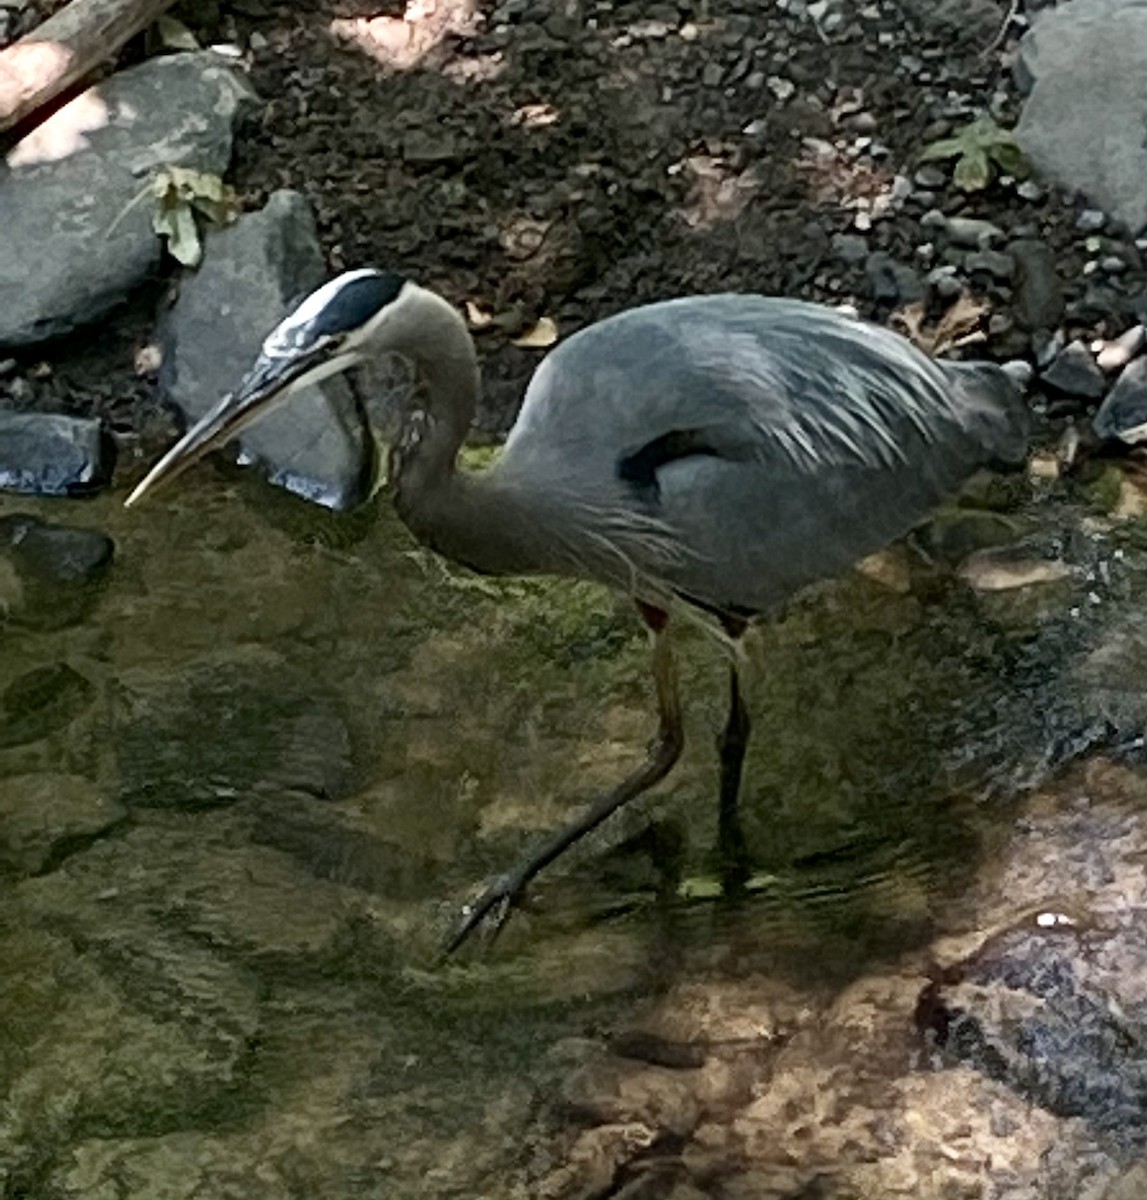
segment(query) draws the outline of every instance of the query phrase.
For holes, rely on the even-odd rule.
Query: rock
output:
[[[1101,370],[1108,372],[1122,368],[1142,351],[1147,343],[1147,328],[1140,324],[1131,327],[1117,338],[1102,344],[1097,352],[1097,363]]]
[[[0,553],[7,553],[24,577],[55,585],[70,585],[94,583],[102,578],[111,564],[114,553],[114,542],[101,532],[45,522],[33,515],[17,513],[0,517]]]
[[[974,590],[984,592],[1007,591],[1046,583],[1057,582],[1070,577],[1070,569],[1063,560],[1036,558],[1010,547],[996,547],[973,552],[959,567],[958,576]]]
[[[1044,198],[1045,192],[1043,188],[1037,183],[1031,180],[1023,180],[1016,188],[1016,194],[1022,199],[1029,202],[1038,202]]]
[[[871,297],[878,302],[911,302],[922,298],[924,291],[923,283],[917,272],[911,267],[896,260],[882,250],[870,254],[865,262],[865,271]]]
[[[1118,439],[1129,444],[1137,444],[1147,440],[1147,358],[1140,358],[1133,361],[1124,369],[1093,418],[1093,428],[1098,436],[1105,439]]]
[[[202,415],[236,384],[253,361],[265,336],[287,312],[290,301],[313,290],[323,280],[324,266],[309,205],[298,192],[277,191],[260,212],[244,216],[232,226],[208,235],[203,266],[183,278],[178,300],[162,322],[159,334],[164,353],[160,382],[168,398],[192,421]],[[315,502],[338,510],[352,507],[365,500],[373,484],[373,443],[345,379],[333,378],[301,392],[237,439],[243,459],[263,465],[271,481]]]
[[[109,482],[115,463],[115,445],[104,433],[98,421],[59,415],[0,411],[0,489],[27,494],[50,495],[80,495],[98,490]],[[0,256],[0,290],[3,286],[4,256]],[[5,316],[0,312],[0,325]]]
[[[46,523],[28,514],[16,513],[0,518],[0,561],[6,560],[11,564],[17,586],[6,599],[6,618],[22,625],[40,629],[59,629],[78,622],[87,616],[98,597],[97,588],[109,569],[114,553],[114,542],[101,532]]]
[[[918,169],[913,176],[913,182],[920,188],[934,191],[947,185],[947,175],[937,167],[927,165]]]
[[[1103,395],[1106,383],[1103,375],[1086,345],[1078,339],[1069,343],[1059,354],[1047,369],[1042,372],[1040,378],[1043,383],[1064,394],[1094,400]]]
[[[1000,281],[1006,282],[1012,278],[1016,268],[1015,259],[1007,253],[993,250],[982,250],[968,254],[965,263],[965,269],[970,272],[980,272],[985,273]]]
[[[1030,341],[1032,351],[1036,366],[1040,369],[1047,368],[1064,347],[1065,339],[1061,330],[1050,331],[1044,327],[1033,331]]]
[[[1062,286],[1058,276],[1056,254],[1047,243],[1037,240],[1021,240],[1010,243],[1006,249],[1016,263],[1016,278],[1013,299],[1017,319],[1028,329],[1053,329],[1063,317],[1065,304]]]
[[[132,719],[125,721],[117,740],[123,802],[130,807],[196,809],[228,804],[249,796],[337,799],[347,796],[353,779],[349,734],[336,697],[320,689],[314,680],[265,653],[250,652],[236,657],[202,661],[171,677],[123,682],[132,698]]]
[[[0,694],[0,748],[19,746],[39,740],[65,728],[90,706],[94,699],[95,688],[88,679],[66,663],[57,663],[29,670],[11,681]]]
[[[963,217],[944,217],[940,227],[944,229],[950,241],[957,245],[975,248],[985,248],[993,242],[1000,240],[1004,237],[1003,230],[991,222],[975,218]]]
[[[254,96],[240,75],[210,51],[157,57],[117,74],[82,93],[24,139],[8,155],[6,169],[0,166],[0,209],[4,211],[5,253],[0,256],[0,345],[18,346],[60,335],[103,315],[159,268],[162,246],[152,227],[147,203],[131,205],[155,168],[178,164],[221,175],[230,163],[234,123]]]
[[[851,264],[862,262],[868,254],[868,242],[866,238],[857,234],[835,233],[831,240],[832,249],[834,256],[841,261]]]
[[[1136,233],[1147,225],[1147,92],[1141,84],[1147,73],[1147,9],[1137,0],[1077,0],[1034,14],[1032,28],[1020,42],[1021,69],[1033,82],[1016,130],[1017,141],[1039,175],[1071,191],[1079,192]]]
[[[1147,1143],[1147,1003],[1141,983],[1147,964],[1147,945],[1142,924],[1147,900],[1141,876],[1124,857],[1137,839],[1131,815],[1085,802],[1078,809],[1024,824],[1029,845],[1014,851],[1008,866],[1021,893],[1048,897],[1035,914],[991,936],[972,955],[946,967],[923,999],[920,1012],[948,1061],[968,1064],[1038,1107],[1057,1116],[1080,1119],[1124,1153],[1141,1151]],[[1088,880],[1087,914],[1060,910],[1054,898],[1067,891],[1031,888],[1037,880],[1061,875]],[[1057,870],[1035,862],[1033,852],[1041,842],[1045,852],[1058,848],[1075,870]],[[1120,896],[1112,887],[1115,874],[1122,878],[1128,890]]]
[[[0,874],[35,875],[51,869],[68,855],[83,848],[121,822],[126,814],[124,809],[107,798],[91,781],[75,775],[34,774],[0,779]]]
[[[963,284],[954,265],[945,265],[934,269],[927,274],[926,281],[927,285],[940,297],[946,299],[953,299],[961,294],[963,288]]]
[[[233,1118],[258,1024],[258,993],[255,980],[191,938],[128,918],[102,929],[85,930],[81,949],[47,928],[17,926],[0,941],[0,951],[8,968],[0,985],[0,1023],[8,1042],[5,1115],[0,1131],[0,1158],[5,1172],[30,1168],[37,1155],[52,1154],[54,1142],[74,1135],[111,1138],[132,1130],[153,1135]]]
[[[1106,224],[1107,218],[1103,211],[1095,209],[1084,209],[1079,214],[1074,225],[1079,231],[1090,234],[1097,233],[1103,229]]]

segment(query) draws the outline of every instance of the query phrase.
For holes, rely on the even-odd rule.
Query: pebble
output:
[[[1116,255],[1107,255],[1099,261],[1099,266],[1100,270],[1107,274],[1119,274],[1123,272],[1127,269],[1127,265],[1122,258]]]
[[[1005,235],[999,227],[988,221],[974,218],[960,217],[946,218],[946,230],[949,237],[953,242],[960,245],[984,248],[994,241],[1002,239]]]
[[[769,76],[766,80],[766,84],[776,99],[782,103],[792,98],[796,91],[796,86],[791,80],[778,76]]]
[[[269,44],[267,37],[262,33],[257,30],[251,33],[248,39],[248,45],[250,50],[254,52],[259,52],[266,49]]]
[[[945,173],[936,167],[930,166],[923,166],[916,171],[913,176],[914,183],[921,188],[933,190],[943,188],[947,181]]]
[[[926,275],[926,283],[936,295],[944,299],[953,299],[962,292],[962,284],[955,266],[948,265],[935,268]]]
[[[965,269],[971,272],[984,272],[996,279],[1005,282],[1011,279],[1015,271],[1016,266],[1015,259],[1010,255],[1001,251],[989,250],[981,250],[968,255],[965,261]]]
[[[705,65],[702,74],[702,85],[708,88],[714,88],[719,86],[723,77],[723,69],[719,63],[714,62],[710,62]]]
[[[1030,180],[1025,180],[1016,187],[1016,194],[1022,199],[1029,202],[1037,202],[1043,199],[1045,194],[1043,188],[1035,182]]]
[[[1051,329],[1056,327],[1063,317],[1065,304],[1062,285],[1058,274],[1056,253],[1047,243],[1034,239],[1022,239],[1008,244],[1007,251],[1016,262],[1018,281],[1014,298],[1017,315],[1027,329]]]
[[[16,360],[12,358],[7,358],[0,361],[0,379],[8,378],[14,374],[18,365]]]
[[[1041,375],[1042,382],[1062,393],[1087,399],[1097,399],[1102,396],[1106,386],[1105,379],[1087,346],[1077,339],[1067,344],[1051,364]]]
[[[865,261],[865,272],[868,282],[870,295],[875,301],[909,302],[923,298],[924,286],[918,274],[912,267],[900,262],[884,251],[877,251],[870,254]]]
[[[1147,342],[1147,330],[1141,323],[1133,326],[1117,338],[1106,342],[1099,343],[1097,352],[1097,364],[1101,369],[1108,372],[1121,368],[1142,352]]]
[[[835,233],[831,240],[831,244],[834,257],[846,263],[855,264],[864,260],[868,254],[868,244],[867,239],[857,234]]]
[[[1106,216],[1101,210],[1093,209],[1084,209],[1076,219],[1076,228],[1082,232],[1092,233],[1102,230],[1106,223]]]
[[[1031,336],[1032,353],[1038,368],[1043,369],[1049,366],[1063,349],[1065,344],[1065,339],[1062,331],[1058,330],[1037,329]]]

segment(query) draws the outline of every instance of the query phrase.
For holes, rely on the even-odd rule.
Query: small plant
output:
[[[159,170],[152,180],[129,202],[108,230],[108,237],[132,208],[151,194],[155,204],[152,220],[153,229],[160,237],[166,237],[169,251],[183,266],[196,267],[202,259],[202,243],[198,220],[199,216],[217,225],[229,224],[238,214],[238,202],[234,190],[217,175],[177,166],[168,166]]]
[[[964,191],[976,191],[985,189],[991,181],[996,170],[1015,177],[1022,177],[1027,174],[1027,166],[1021,150],[1012,133],[1002,128],[991,117],[982,117],[972,122],[953,136],[935,142],[926,147],[920,155],[921,162],[955,159],[953,182]]]

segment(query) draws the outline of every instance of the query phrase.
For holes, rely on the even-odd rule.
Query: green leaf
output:
[[[986,188],[991,179],[992,173],[991,164],[986,152],[979,148],[969,148],[957,162],[953,174],[953,183],[964,191],[977,191]]]
[[[1022,177],[1028,173],[1028,166],[1022,152],[1017,144],[1011,141],[998,143],[989,148],[987,152],[1004,173],[1017,177]]]
[[[167,238],[169,251],[184,267],[196,267],[202,258],[202,246],[193,211],[186,204],[176,203],[162,206],[153,217],[153,227],[156,233]]]
[[[961,155],[965,152],[965,143],[959,138],[940,139],[926,147],[919,156],[919,161],[925,162],[951,158]]]

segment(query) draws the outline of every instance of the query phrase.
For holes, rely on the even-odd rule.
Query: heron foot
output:
[[[458,927],[443,951],[448,956],[452,954],[478,929],[482,928],[488,941],[493,941],[524,894],[525,882],[518,873],[508,873],[495,878],[475,900],[463,906]]]

